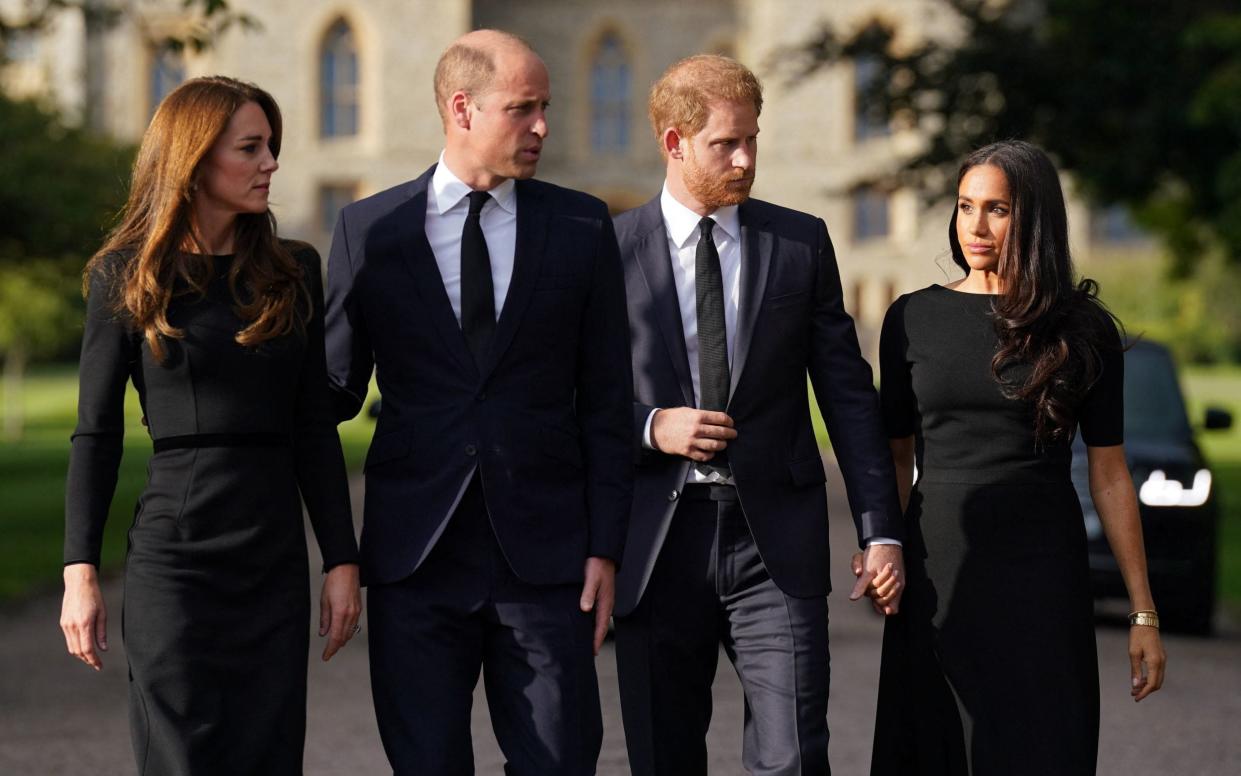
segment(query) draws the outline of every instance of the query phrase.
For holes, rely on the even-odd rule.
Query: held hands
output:
[[[66,566],[63,573],[65,586],[60,625],[65,637],[68,652],[96,670],[102,670],[102,661],[96,651],[96,646],[101,651],[108,651],[106,609],[99,586],[96,568],[87,562]]]
[[[597,657],[607,632],[615,601],[615,578],[616,566],[613,560],[600,557],[590,557],[586,559],[585,580],[580,601],[580,609],[584,612],[595,612],[595,624],[593,638],[593,652]]]
[[[1167,658],[1161,640],[1158,628],[1144,625],[1131,625],[1128,649],[1131,667],[1131,693],[1136,703],[1161,688],[1164,678]]]
[[[322,656],[322,661],[327,661],[359,631],[357,624],[362,608],[359,579],[359,568],[357,564],[347,563],[332,567],[326,574],[321,591],[319,637],[328,636]]]
[[[900,546],[892,544],[872,544],[863,552],[853,555],[851,567],[858,580],[849,597],[851,601],[856,601],[864,595],[870,598],[875,611],[885,616],[897,614],[904,585],[903,553]]]
[[[665,453],[685,457],[698,462],[710,461],[717,452],[726,448],[728,441],[738,437],[732,419],[723,412],[708,411],[687,407],[656,410],[651,423],[651,436],[655,449]]]

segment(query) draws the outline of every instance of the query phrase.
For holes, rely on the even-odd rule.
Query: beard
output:
[[[753,171],[748,172],[735,168],[724,174],[713,174],[698,164],[691,144],[683,168],[683,181],[690,194],[703,205],[712,209],[741,204],[748,199],[754,179]]]

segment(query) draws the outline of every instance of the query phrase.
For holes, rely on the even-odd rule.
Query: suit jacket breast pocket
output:
[[[810,288],[802,288],[765,297],[761,309],[766,312],[774,312],[807,307],[812,297]]]

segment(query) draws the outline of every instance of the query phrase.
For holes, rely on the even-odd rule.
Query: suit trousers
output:
[[[616,644],[623,719],[632,773],[636,776],[705,776],[708,770],[705,740],[712,711],[711,692],[721,644],[737,672],[745,694],[743,765],[754,776],[829,775],[827,712],[829,677],[827,598],[797,598],[786,595],[773,583],[760,557],[733,487],[688,485],[677,508],[643,598],[632,614],[616,621]]]
[[[602,738],[602,721],[592,647],[593,616],[579,611],[579,585],[536,586],[515,577],[494,535],[476,474],[439,540],[416,572],[399,582],[369,587],[368,598],[372,692],[382,741],[395,775],[464,776],[474,772],[470,727],[473,694],[481,669],[494,732],[506,759],[505,772],[511,776],[588,776],[594,773]]]

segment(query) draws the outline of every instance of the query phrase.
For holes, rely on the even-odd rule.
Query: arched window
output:
[[[324,137],[337,137],[356,135],[358,130],[358,59],[354,35],[349,25],[342,19],[336,21],[325,34],[320,54],[320,134]]]
[[[881,79],[883,75],[881,63],[875,55],[863,55],[854,60],[854,139],[859,142],[890,135],[889,123],[881,108],[874,106],[864,106],[864,95],[879,88]]]
[[[591,67],[591,146],[594,151],[607,154],[618,154],[629,150],[631,71],[627,55],[619,37],[614,33],[607,33],[599,42]]]

